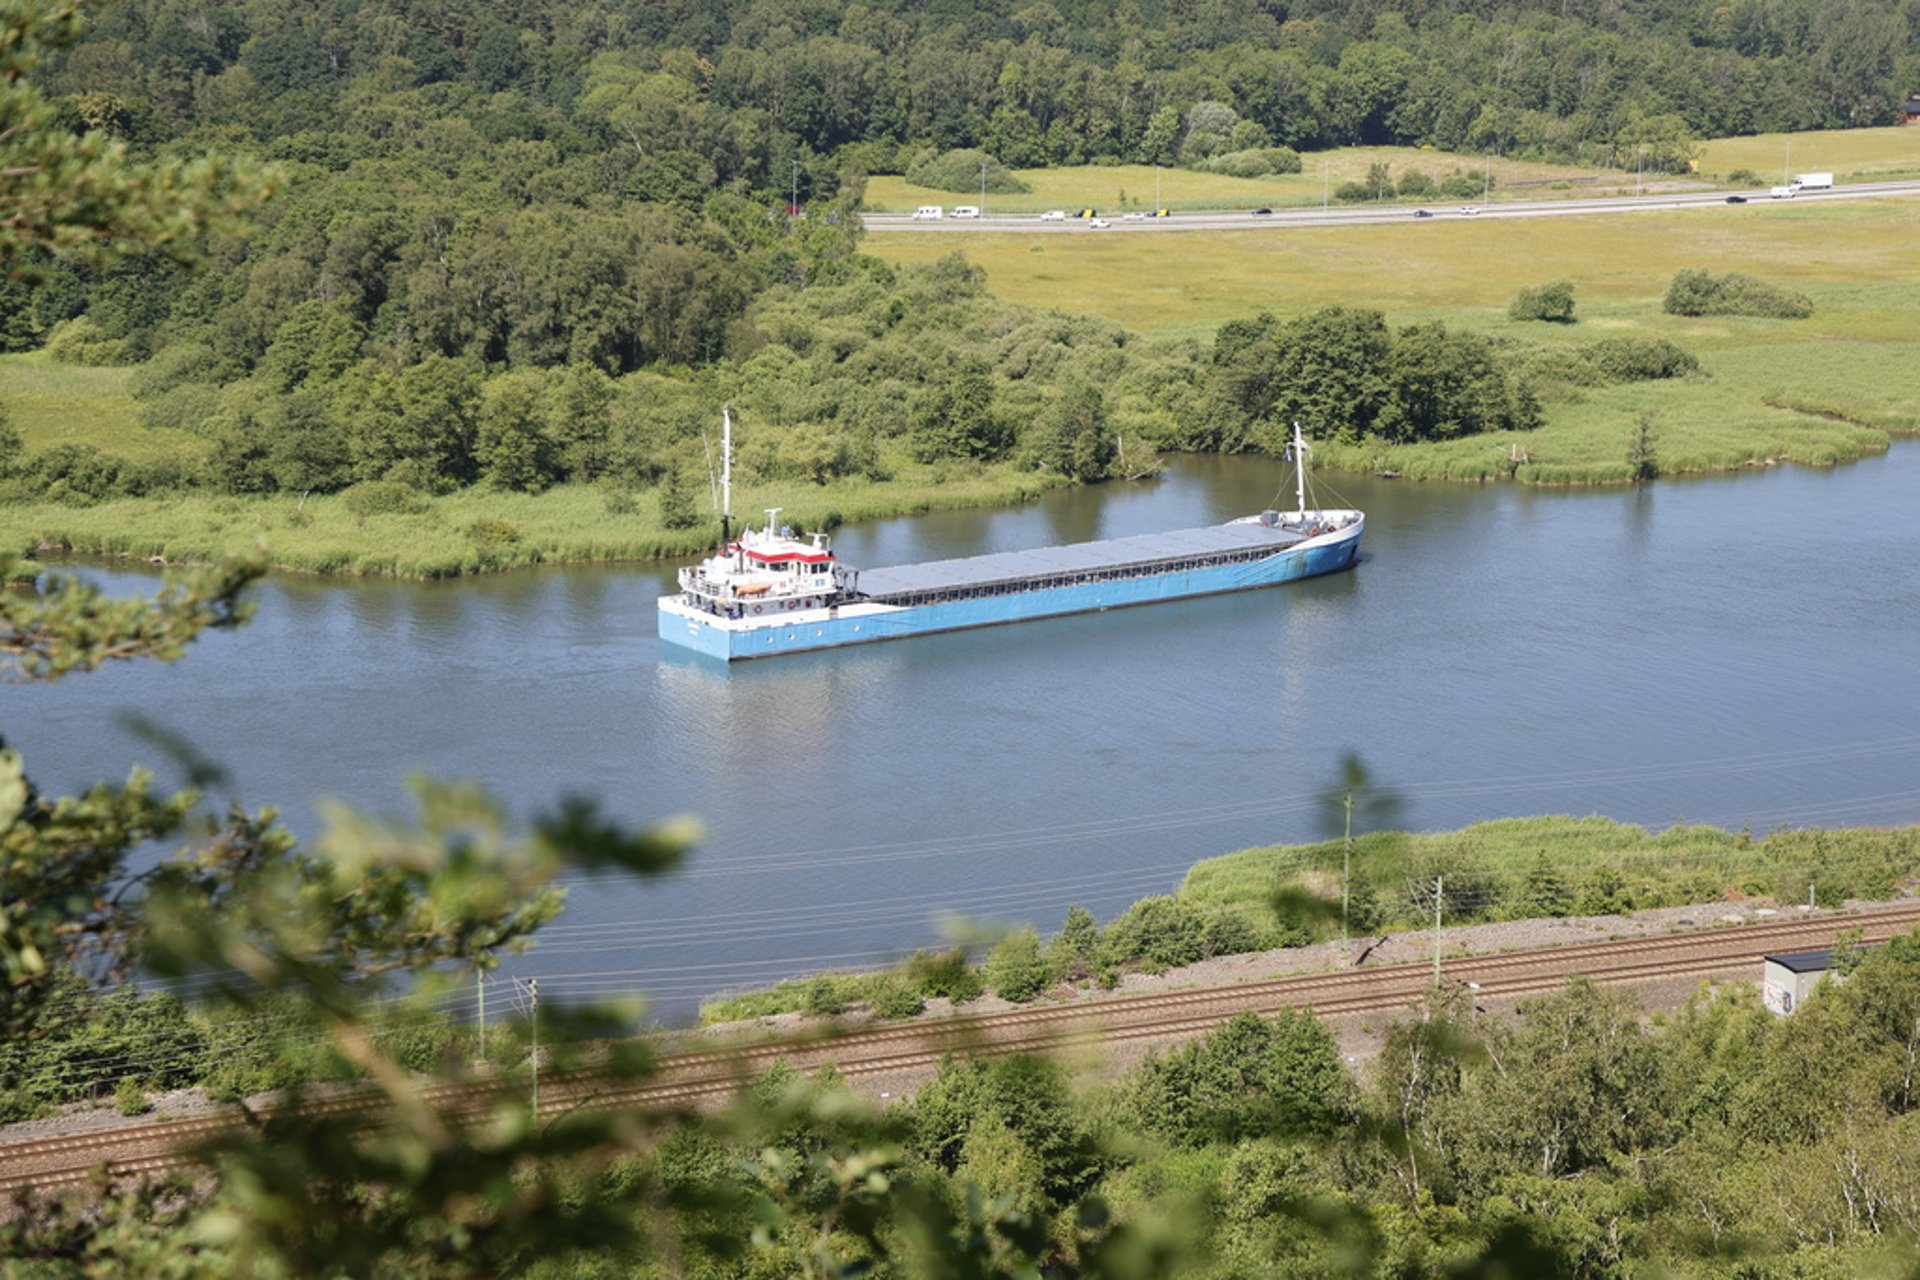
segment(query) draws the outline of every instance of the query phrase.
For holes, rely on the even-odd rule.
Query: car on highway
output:
[[[1064,221],[1067,215],[1064,210],[1060,210],[1056,209],[1047,211],[1041,215],[1041,220],[1046,221]]]
[[[1414,212],[1413,216],[1417,219],[1424,219],[1431,218],[1435,215],[1429,210],[1425,209],[1419,209]]]
[[[979,207],[962,205],[954,208],[951,216],[955,219],[978,219],[981,215]]]
[[[1105,218],[1095,217],[1088,222],[1088,226],[1092,229],[1104,229],[1112,227],[1112,223]]]
[[[919,206],[912,215],[913,220],[938,220],[943,218],[943,208],[939,206]]]
[[[1476,206],[1462,206],[1458,211],[1460,215],[1467,216],[1477,216],[1480,211]]]
[[[1725,198],[1725,203],[1730,204],[1742,204],[1747,203],[1747,197],[1743,195],[1735,194],[1729,195]]]
[[[1269,207],[1262,207],[1252,210],[1252,216],[1270,216],[1274,211]]]
[[[1123,221],[1142,221],[1146,219],[1147,215],[1143,212],[1134,211],[1136,212],[1129,212],[1123,215]]]

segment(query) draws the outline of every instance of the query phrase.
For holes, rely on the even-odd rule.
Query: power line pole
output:
[[[1434,986],[1440,986],[1440,904],[1446,900],[1446,877],[1437,874],[1434,878]]]
[[[479,1058],[483,1064],[486,1059],[486,1042],[485,975],[483,970],[476,969],[476,983],[478,1003],[478,1032]]]
[[[1349,950],[1349,916],[1351,860],[1353,849],[1352,823],[1354,799],[1353,791],[1350,786],[1344,793],[1343,800],[1345,826],[1344,830],[1342,887],[1342,927],[1341,931],[1342,961],[1346,960]]]
[[[1433,982],[1437,989],[1441,978],[1441,949],[1442,907],[1444,888],[1444,875],[1437,875],[1434,892],[1433,972]]]

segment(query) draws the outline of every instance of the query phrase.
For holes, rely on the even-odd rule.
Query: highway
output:
[[[1448,201],[1423,205],[1393,204],[1277,208],[1269,215],[1255,215],[1245,210],[1174,213],[1167,217],[1130,219],[1117,210],[1099,215],[1112,225],[1096,229],[1087,219],[1043,220],[1041,214],[992,214],[973,219],[916,219],[908,214],[863,214],[865,228],[872,233],[891,233],[1099,235],[1234,230],[1238,231],[1460,221],[1603,215],[1681,209],[1730,208],[1727,197],[1738,194],[1747,200],[1741,211],[1793,206],[1801,203],[1920,195],[1920,180],[1852,184],[1775,200],[1766,188],[1735,192],[1721,190],[1491,203]],[[1417,218],[1418,208],[1424,208],[1432,217]]]

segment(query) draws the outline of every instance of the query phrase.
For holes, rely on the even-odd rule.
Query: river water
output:
[[[670,567],[549,571],[446,584],[276,579],[258,588],[254,623],[201,641],[178,665],[135,664],[53,685],[6,688],[1,726],[44,791],[71,791],[157,754],[116,720],[135,709],[229,768],[232,794],[251,807],[275,803],[301,835],[315,833],[322,796],[397,813],[409,770],[485,781],[522,817],[573,790],[636,823],[692,812],[708,833],[685,872],[662,884],[583,879],[539,951],[508,962],[507,976],[538,976],[548,998],[646,990],[662,1019],[685,1018],[700,996],[822,967],[879,965],[942,936],[944,914],[1055,927],[1071,902],[1108,916],[1142,895],[1171,890],[1191,861],[1254,844],[1316,838],[1312,801],[1349,749],[1404,798],[1403,825],[1435,830],[1502,815],[1595,813],[1654,826],[1689,820],[1752,827],[1920,822],[1920,446],[1899,444],[1887,455],[1833,470],[1786,468],[1592,493],[1441,485],[1334,475],[1322,500],[1368,510],[1363,560],[1354,572],[1271,590],[745,664],[731,670],[659,649],[652,606]],[[1183,459],[1158,483],[1056,493],[1021,509],[939,514],[841,530],[835,546],[850,564],[872,566],[1205,524],[1269,506],[1282,478],[1266,459]],[[88,570],[121,591],[150,589],[146,574]]]

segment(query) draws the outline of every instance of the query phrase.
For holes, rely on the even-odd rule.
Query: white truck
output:
[[[1796,194],[1797,188],[1791,185],[1778,185],[1770,188],[1770,198],[1775,199],[1791,198]]]
[[[1830,172],[1811,172],[1796,175],[1790,185],[1795,192],[1806,191],[1829,190],[1834,187],[1834,175]]]

